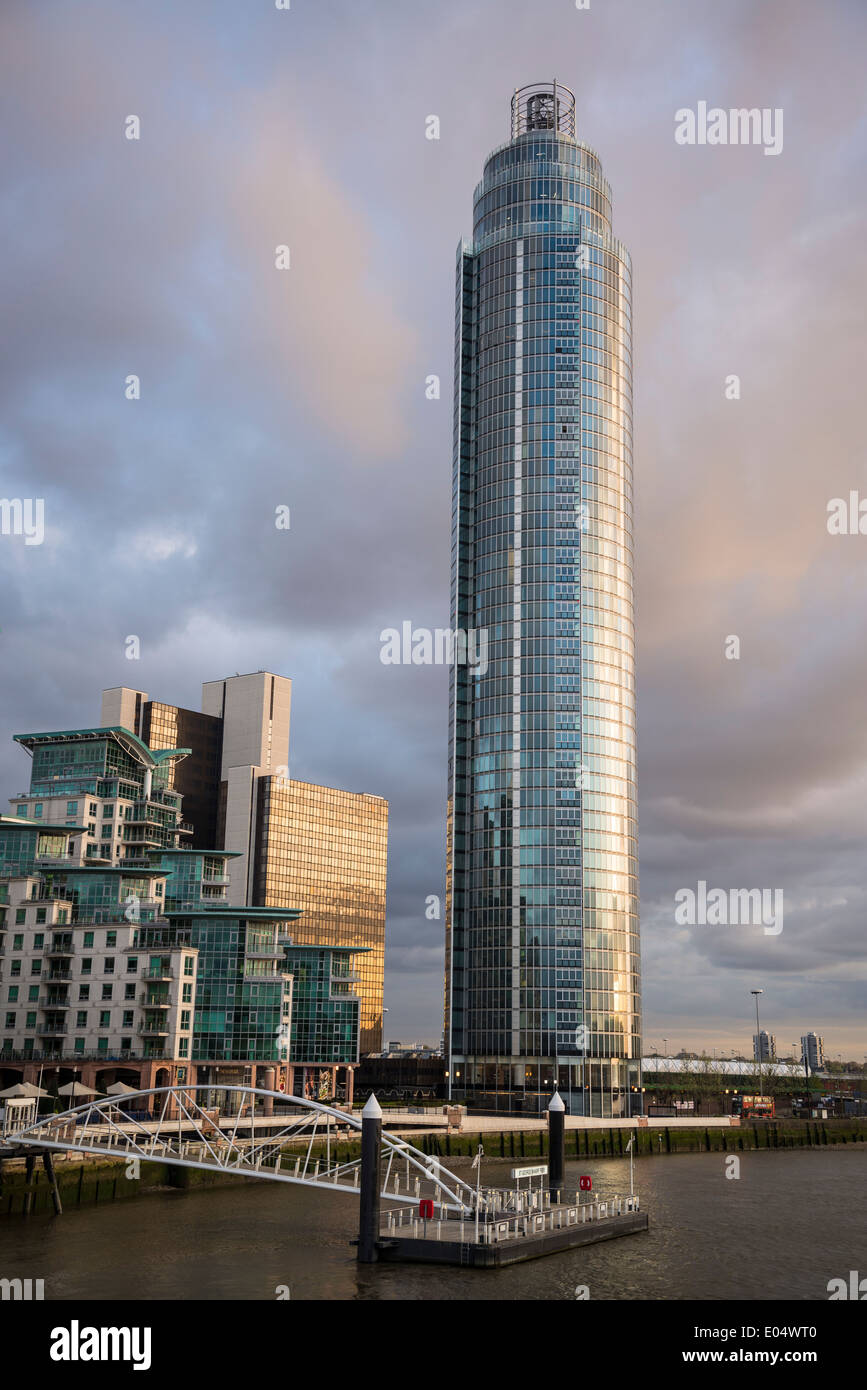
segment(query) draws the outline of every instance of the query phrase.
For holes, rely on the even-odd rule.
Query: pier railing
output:
[[[638,1194],[619,1195],[583,1200],[580,1192],[575,1193],[573,1202],[552,1203],[548,1192],[520,1195],[544,1198],[520,1213],[512,1212],[492,1201],[493,1195],[514,1196],[514,1193],[481,1194],[484,1207],[480,1206],[478,1222],[472,1215],[435,1208],[435,1216],[426,1218],[415,1210],[402,1208],[385,1211],[381,1227],[381,1236],[490,1245],[602,1221],[638,1212],[640,1207]]]

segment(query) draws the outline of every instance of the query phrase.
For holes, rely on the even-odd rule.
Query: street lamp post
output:
[[[763,993],[763,989],[751,990],[751,994],[755,997],[756,1010],[757,1038],[756,1046],[758,1062],[759,1090],[759,1097],[763,1096],[762,1073],[762,1055],[761,1034],[759,1020],[759,996]]]

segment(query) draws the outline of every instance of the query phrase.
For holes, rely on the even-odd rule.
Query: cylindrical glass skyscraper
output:
[[[521,88],[512,99],[512,138],[489,156],[475,194],[473,240],[459,247],[457,267],[452,559],[452,627],[486,636],[486,661],[451,667],[445,1028],[451,1095],[486,1108],[537,1111],[545,1107],[556,1083],[571,1114],[624,1115],[640,1110],[640,1033],[633,590],[631,278],[630,256],[611,231],[611,195],[596,153],[575,136],[575,96],[556,82]]]

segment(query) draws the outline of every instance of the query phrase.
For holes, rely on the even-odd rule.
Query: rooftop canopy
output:
[[[14,740],[29,751],[38,746],[55,743],[94,741],[109,738],[113,738],[129,756],[146,768],[154,769],[166,761],[183,758],[191,754],[192,750],[187,748],[152,750],[133,732],[121,726],[13,735]]]
[[[41,820],[35,820],[17,816],[0,815],[0,827],[7,829],[11,828],[20,829],[55,835],[64,835],[68,836],[81,834],[83,826],[68,826],[48,823]]]

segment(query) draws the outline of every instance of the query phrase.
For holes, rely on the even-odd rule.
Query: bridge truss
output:
[[[342,1130],[361,1131],[361,1117],[300,1097],[243,1086],[168,1086],[89,1101],[60,1114],[46,1116],[6,1137],[7,1145],[41,1152],[70,1151],[131,1160],[151,1161],[354,1194],[359,1194],[360,1158],[339,1162],[331,1157]],[[395,1203],[416,1204],[420,1195],[431,1196],[441,1210],[467,1215],[475,1210],[477,1190],[400,1137],[382,1131],[380,1153],[381,1196]],[[232,1113],[209,1110],[206,1097],[216,1091],[233,1097]],[[125,1108],[148,1110],[152,1097],[161,1097],[147,1119],[130,1115]],[[273,1102],[274,1114],[265,1116],[255,1108],[264,1101]],[[325,1157],[313,1157],[314,1144],[325,1144]]]

